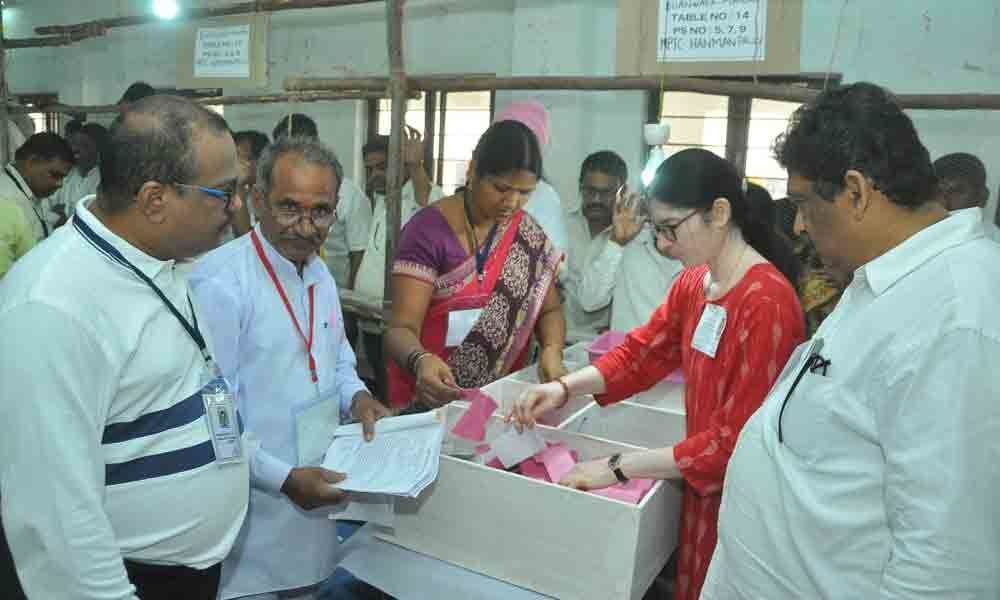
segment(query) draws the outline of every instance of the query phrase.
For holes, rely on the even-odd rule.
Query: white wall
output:
[[[830,62],[838,20],[844,7],[833,71],[842,73],[845,82],[870,80],[900,92],[1000,92],[1000,3],[990,0],[804,0],[801,66],[803,72],[824,72]],[[405,32],[407,70],[413,73],[455,72],[527,75],[544,74],[613,75],[617,0],[409,0]],[[174,86],[176,55],[173,26],[166,24],[113,30],[105,38],[85,41],[70,48],[16,50],[11,53],[10,82],[13,92],[56,91],[65,102],[91,104],[115,102],[128,84],[141,78],[155,85]],[[288,75],[362,75],[387,73],[383,4],[374,4],[354,7],[283,12],[272,16],[269,90],[277,91]],[[644,100],[641,92],[573,92],[517,93],[502,92],[497,94],[499,108],[513,98],[537,97],[549,108],[552,119],[552,142],[545,152],[547,176],[564,196],[575,194],[579,164],[586,154],[606,147],[622,154],[635,174],[639,173]],[[959,150],[976,153],[988,164],[994,207],[1000,178],[1000,113],[981,111],[919,111],[911,113],[933,157]],[[10,37],[31,36],[35,25],[74,22],[147,10],[147,0],[106,0],[98,1],[30,0],[3,12]],[[337,149],[349,173],[357,166],[363,120],[355,102],[305,104],[299,108],[317,118],[323,138]],[[257,128],[268,132],[288,108],[285,104],[229,107],[225,114],[235,128]]]

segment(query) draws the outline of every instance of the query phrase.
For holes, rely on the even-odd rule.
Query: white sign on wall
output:
[[[657,62],[706,61],[761,61],[765,59],[767,11],[768,0],[659,0],[659,25],[657,41]]]
[[[197,29],[194,59],[194,76],[198,78],[249,78],[251,73],[251,25],[238,25],[223,27],[203,27]]]

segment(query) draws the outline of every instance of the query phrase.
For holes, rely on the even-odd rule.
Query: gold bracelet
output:
[[[562,403],[557,408],[563,408],[569,402],[570,398],[570,391],[568,385],[563,378],[564,377],[560,377],[555,381],[560,384],[563,390],[564,394],[564,398]]]

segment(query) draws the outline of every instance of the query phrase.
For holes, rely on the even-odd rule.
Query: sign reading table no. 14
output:
[[[251,74],[251,25],[242,25],[215,27],[201,27],[197,28],[194,58],[194,76],[200,78],[248,78]]]
[[[767,14],[768,0],[660,0],[659,7],[657,46],[657,61],[661,63],[691,61],[713,62],[718,61],[765,61]]]

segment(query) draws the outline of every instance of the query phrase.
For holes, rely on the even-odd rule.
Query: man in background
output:
[[[945,208],[951,212],[973,208],[981,209],[987,237],[1000,242],[1000,230],[986,217],[985,210],[989,195],[985,165],[979,158],[971,154],[959,152],[946,155],[939,158],[933,163],[934,171],[938,178],[938,185]]]

